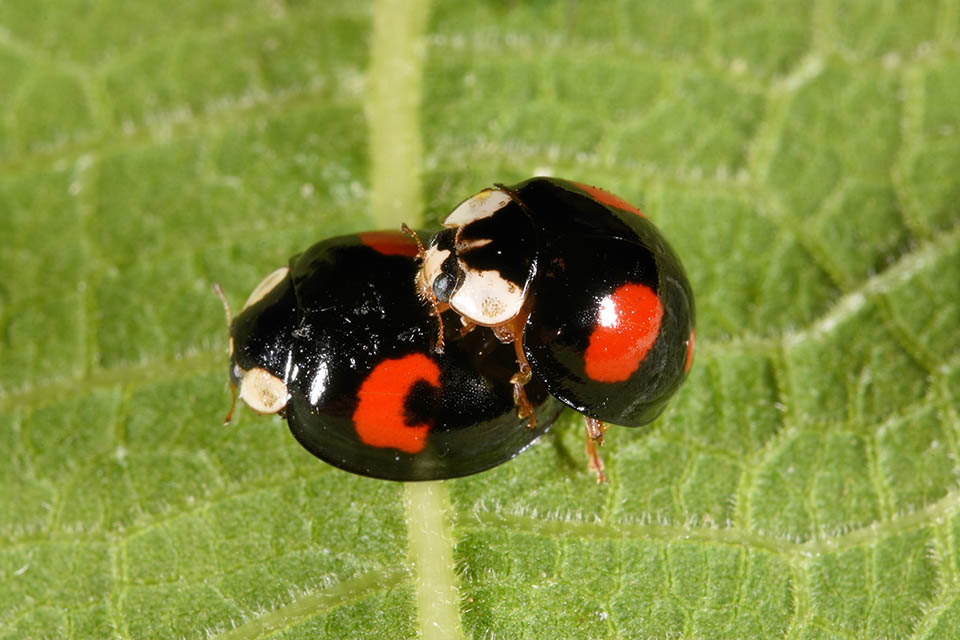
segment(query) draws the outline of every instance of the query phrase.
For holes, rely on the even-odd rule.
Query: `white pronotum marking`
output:
[[[246,309],[259,301],[278,285],[289,273],[289,267],[282,267],[277,269],[264,278],[254,289],[242,307],[241,311]]]
[[[496,189],[486,189],[469,198],[456,207],[444,221],[444,226],[451,228],[463,226],[480,219],[491,216],[510,202],[511,198],[506,192]]]
[[[460,265],[464,272],[464,280],[450,299],[450,306],[462,316],[477,324],[491,326],[501,324],[509,320],[519,313],[525,298],[523,289],[503,278],[495,270],[479,271],[470,269],[461,260]],[[491,216],[511,202],[511,196],[501,189],[485,189],[459,204],[443,222],[447,228],[461,228],[474,222]],[[493,239],[481,238],[464,242],[457,233],[457,252],[480,248],[490,243]]]
[[[500,277],[496,271],[485,271],[467,270],[462,284],[450,300],[451,307],[458,313],[477,324],[488,326],[502,324],[517,315],[522,307],[525,299],[524,290],[513,283]]]
[[[277,413],[285,407],[289,398],[289,394],[286,386],[282,380],[262,368],[256,367],[245,372],[240,383],[239,396],[249,407],[258,413],[265,414]]]

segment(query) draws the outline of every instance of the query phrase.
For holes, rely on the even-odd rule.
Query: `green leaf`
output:
[[[951,638],[960,626],[960,92],[960,13],[955,2],[653,2],[537,0],[478,3],[331,0],[323,3],[0,2],[0,466],[0,638],[627,638],[642,637]],[[408,486],[356,477],[320,463],[294,443],[283,422],[240,410],[229,429],[219,426],[228,406],[224,321],[210,285],[218,280],[237,304],[266,273],[317,238],[403,222],[435,223],[458,201],[495,181],[509,182],[542,172],[598,184],[643,207],[682,255],[698,299],[698,354],[689,380],[665,415],[648,429],[610,429],[604,451],[610,484],[596,487],[588,472],[577,415],[565,414],[550,434],[512,463],[464,480]]]

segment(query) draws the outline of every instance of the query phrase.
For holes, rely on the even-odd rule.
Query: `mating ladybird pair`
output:
[[[260,282],[230,326],[231,384],[257,413],[283,413],[295,438],[310,452],[333,465],[363,475],[396,480],[430,480],[463,476],[485,470],[516,456],[545,431],[565,404],[587,417],[587,448],[591,467],[602,481],[602,464],[594,446],[602,441],[604,422],[637,427],[658,417],[691,366],[694,340],[694,299],[680,261],[658,230],[631,205],[603,190],[555,178],[534,178],[510,187],[501,185],[479,192],[456,207],[424,249],[415,232],[373,232],[328,239],[310,248]]]

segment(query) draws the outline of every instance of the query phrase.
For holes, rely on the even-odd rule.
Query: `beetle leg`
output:
[[[462,325],[460,331],[460,336],[462,337],[466,335],[472,331],[478,326],[473,322],[466,319],[465,317],[461,316],[461,321]]]
[[[523,349],[522,341],[523,329],[530,311],[519,314],[505,323],[492,327],[495,335],[502,343],[513,343],[519,371],[510,378],[513,388],[514,401],[518,408],[518,418],[528,418],[528,428],[535,428],[536,422],[533,407],[526,395],[524,387],[532,378],[532,370],[528,362]]]
[[[602,446],[604,433],[607,429],[607,425],[600,420],[586,416],[584,415],[587,434],[591,440],[595,442],[597,446]]]
[[[597,449],[603,444],[603,435],[607,427],[602,421],[589,417],[585,416],[586,434],[586,451],[588,458],[588,463],[589,469],[595,473],[597,478],[597,483],[600,484],[607,482],[604,472],[604,463]]]
[[[513,385],[513,391],[514,401],[518,408],[518,417],[523,418],[529,418],[528,423],[528,428],[533,429],[536,425],[536,419],[532,405],[526,395],[524,386],[532,379],[532,371],[523,351],[520,340],[514,340],[514,344],[519,368],[519,371],[512,376],[510,381]]]
[[[442,317],[436,297],[431,293],[430,298],[430,302],[433,308],[433,312],[438,322],[438,330],[436,342],[434,346],[434,352],[438,354],[444,354],[444,329]]]
[[[533,407],[526,395],[524,385],[531,379],[532,375],[528,364],[525,362],[520,364],[520,371],[512,376],[510,380],[513,386],[513,395],[514,401],[518,409],[518,417],[522,419],[527,418],[528,420],[527,428],[531,429],[536,426],[536,419]]]

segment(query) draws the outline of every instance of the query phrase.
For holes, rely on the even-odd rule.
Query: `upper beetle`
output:
[[[397,480],[431,480],[474,474],[514,457],[547,429],[561,407],[538,382],[526,388],[537,419],[535,429],[516,413],[512,387],[507,380],[515,367],[514,350],[488,335],[460,335],[452,314],[444,353],[435,352],[436,334],[430,312],[409,285],[418,268],[418,246],[400,232],[373,232],[328,239],[310,248],[258,284],[238,316],[230,321],[231,382],[243,400],[257,412],[284,414],[294,436],[310,452],[333,465],[362,475]]]
[[[662,234],[639,210],[613,194],[591,186],[556,178],[536,177],[512,186],[496,185],[461,202],[444,221],[445,229],[431,237],[415,281],[421,296],[433,303],[437,314],[449,308],[460,315],[464,324],[491,327],[501,340],[514,342],[520,372],[512,378],[517,387],[531,378],[542,381],[553,396],[588,417],[588,433],[598,441],[604,429],[598,420],[635,427],[656,419],[684,379],[692,363],[694,339],[694,298],[681,262]]]

